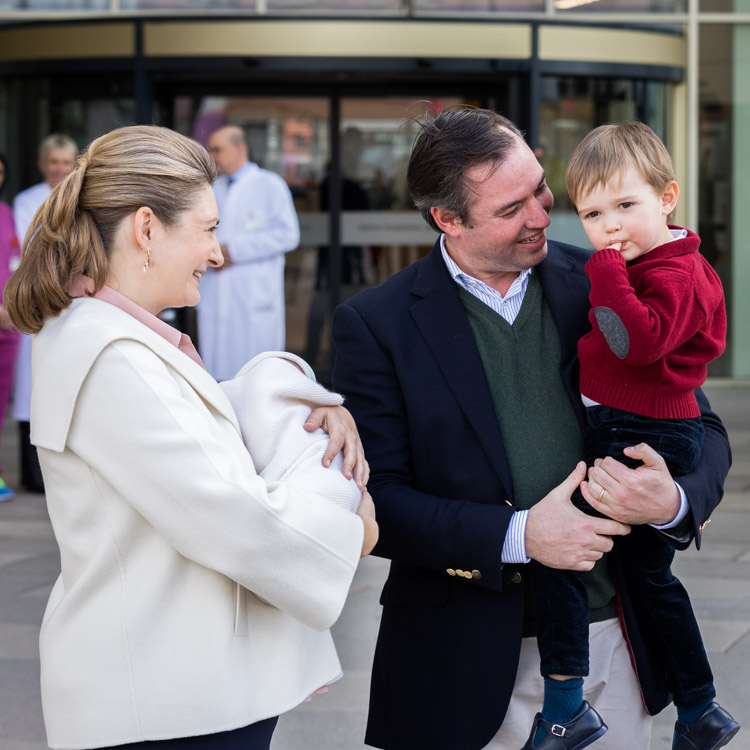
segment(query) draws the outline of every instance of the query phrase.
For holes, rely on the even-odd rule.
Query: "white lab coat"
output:
[[[16,363],[14,387],[12,418],[18,421],[26,422],[30,420],[31,377],[31,335],[22,334],[20,338],[19,352]],[[37,184],[18,194],[13,202],[13,208],[17,237],[22,244],[36,212],[53,189],[45,182]]]
[[[218,381],[232,378],[246,362],[259,353],[270,350],[283,350],[285,345],[284,254],[296,248],[299,242],[299,226],[290,190],[281,176],[247,162],[233,177],[231,187],[227,177],[219,177],[214,187],[220,218],[217,236],[220,243],[227,246],[233,266],[217,271],[210,269],[201,280],[201,300],[197,308],[198,322],[198,348],[207,369]]]
[[[49,746],[53,748],[96,748],[133,742],[212,733],[241,727],[287,711],[342,673],[328,628],[340,614],[360,556],[364,530],[360,518],[311,492],[282,481],[269,484],[259,477],[244,445],[233,409],[219,385],[195,362],[162,337],[117,307],[96,299],[80,298],[33,337],[32,442],[38,446],[50,517],[61,555],[61,573],[49,598],[40,636],[42,702]]]

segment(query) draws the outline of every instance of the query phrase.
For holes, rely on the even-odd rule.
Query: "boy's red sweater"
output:
[[[591,283],[589,319],[593,330],[578,342],[581,394],[601,404],[655,418],[693,418],[701,415],[693,391],[706,380],[706,364],[721,354],[725,348],[726,316],[722,286],[718,275],[698,251],[701,239],[689,230],[687,237],[661,245],[627,264],[617,250],[609,248],[594,253],[584,268]]]

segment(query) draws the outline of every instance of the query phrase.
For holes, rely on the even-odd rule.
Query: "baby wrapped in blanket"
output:
[[[353,479],[347,479],[342,472],[343,455],[339,452],[328,468],[323,466],[322,460],[330,438],[321,428],[309,433],[303,426],[311,410],[319,406],[335,406],[343,404],[343,397],[326,389],[316,381],[312,368],[301,358],[286,352],[265,352],[248,361],[233,379],[220,383],[237,415],[243,439],[258,473],[269,484],[281,481],[303,488],[305,492],[315,492],[347,510],[355,512],[361,500],[362,492]]]

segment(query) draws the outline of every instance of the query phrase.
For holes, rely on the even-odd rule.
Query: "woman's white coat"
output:
[[[50,516],[61,554],[61,573],[50,596],[41,631],[41,682],[45,723],[51,748],[87,748],[230,730],[291,709],[318,688],[337,679],[342,672],[327,628],[338,619],[362,549],[363,525],[358,516],[282,483],[266,485],[255,471],[226,396],[210,375],[173,345],[123,311],[101,300],[80,298],[34,336],[31,423],[44,474]]]

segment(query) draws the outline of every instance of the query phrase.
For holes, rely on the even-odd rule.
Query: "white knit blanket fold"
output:
[[[265,352],[248,361],[234,378],[220,383],[236,413],[244,442],[259,474],[269,484],[280,482],[289,483],[306,493],[316,493],[353,513],[361,501],[361,491],[353,480],[349,480],[342,474],[343,458],[340,452],[327,469],[323,466],[322,459],[328,444],[328,436],[321,428],[311,433],[302,428],[312,408],[320,406],[334,406],[343,404],[343,397],[326,389],[316,381],[313,371],[305,361],[293,354],[285,352]]]

